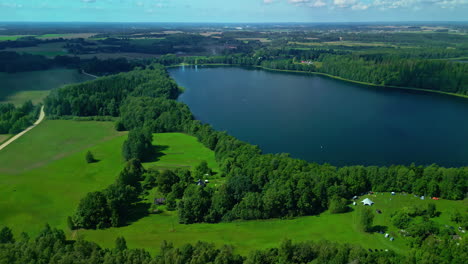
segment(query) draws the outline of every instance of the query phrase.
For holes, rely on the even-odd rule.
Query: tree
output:
[[[127,246],[126,241],[124,237],[117,237],[115,243],[115,249],[118,251],[123,251],[127,249]]]
[[[111,211],[109,209],[107,200],[105,196],[102,192],[91,192],[86,195],[80,202],[76,212],[73,217],[73,222],[77,228],[82,228],[93,229],[97,228],[99,229],[104,228],[110,226]]]
[[[5,227],[0,230],[0,244],[9,243],[13,243],[15,242],[11,228]]]
[[[436,217],[438,214],[436,207],[436,205],[435,204],[431,202],[432,203],[428,203],[426,212],[428,216],[432,218],[432,217]]]
[[[123,150],[122,148],[123,157],[127,160],[134,159],[138,159],[144,161],[149,160],[153,154],[152,135],[148,130],[144,130],[140,128],[137,128],[130,131],[127,139],[123,144]]]
[[[344,213],[348,211],[347,200],[343,198],[336,196],[334,196],[330,201],[329,205],[329,209],[331,213],[336,214],[340,213]]]
[[[360,209],[359,222],[360,226],[362,231],[367,232],[368,232],[372,231],[374,216],[374,215],[371,208],[367,207],[362,207],[361,211]]]
[[[156,182],[160,191],[164,194],[171,192],[172,188],[172,186],[178,182],[180,180],[179,179],[173,172],[169,170],[165,170],[160,174],[156,180]]]
[[[94,156],[91,151],[87,151],[86,156],[85,158],[87,163],[92,163],[96,162],[96,158],[95,160]]]
[[[197,165],[194,170],[194,177],[197,179],[201,179],[206,178],[206,174],[211,175],[211,170],[208,166],[208,163],[205,161],[203,161]]]

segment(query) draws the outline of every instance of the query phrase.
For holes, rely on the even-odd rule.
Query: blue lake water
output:
[[[173,68],[169,70],[170,74],[185,91],[178,99],[188,105],[197,119],[210,124],[217,130],[223,130],[240,139],[260,146],[264,153],[290,153],[292,157],[320,163],[328,163],[338,166],[362,164],[367,165],[415,164],[424,165],[435,163],[445,166],[468,166],[468,99],[430,93],[387,88],[368,87],[316,75],[275,72],[256,69],[233,67],[208,67],[207,66]]]

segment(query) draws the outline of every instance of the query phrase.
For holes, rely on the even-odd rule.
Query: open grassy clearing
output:
[[[15,73],[0,73],[0,82],[2,86],[0,90],[0,103],[12,103],[19,105],[30,99],[34,103],[39,103],[46,97],[50,90],[60,87],[66,84],[82,82],[93,79],[90,76],[84,75],[75,70],[63,69],[56,69],[54,70],[38,71]]]
[[[106,247],[113,247],[115,239],[119,236],[124,236],[129,246],[135,248],[145,248],[154,253],[158,252],[160,243],[165,240],[173,242],[177,247],[186,243],[194,243],[201,240],[213,242],[218,245],[227,244],[234,245],[238,253],[245,255],[253,249],[260,249],[278,246],[284,238],[289,238],[295,241],[316,240],[329,240],[344,243],[358,244],[366,248],[377,249],[390,249],[404,255],[409,248],[408,242],[398,234],[397,230],[390,225],[390,213],[405,206],[413,205],[426,207],[429,200],[421,201],[411,195],[395,197],[387,193],[377,197],[369,196],[376,204],[371,208],[383,210],[381,215],[376,214],[374,225],[387,226],[390,234],[395,237],[395,241],[392,242],[382,234],[374,233],[370,234],[359,231],[357,211],[343,214],[331,214],[327,212],[317,216],[312,216],[283,220],[278,219],[249,221],[240,221],[229,223],[183,225],[178,223],[177,212],[167,212],[157,215],[151,215],[140,220],[129,226],[102,230],[80,230],[78,234],[86,239],[94,241]],[[448,220],[450,212],[456,208],[460,210],[466,210],[468,201],[454,201],[440,200],[436,201],[437,209],[443,213],[434,220],[440,223],[455,225]],[[363,205],[357,205],[354,209]]]
[[[0,152],[0,207],[0,224],[12,227],[17,234],[24,231],[34,234],[41,230],[45,223],[61,228],[66,229],[66,217],[72,214],[81,198],[89,192],[103,189],[114,181],[123,164],[120,151],[116,151],[125,138],[124,133],[114,131],[112,122],[83,122],[59,120],[46,120],[35,128]],[[99,162],[92,164],[87,164],[85,160],[85,154],[87,150],[91,150]]]

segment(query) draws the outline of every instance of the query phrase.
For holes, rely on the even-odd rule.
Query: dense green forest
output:
[[[132,69],[143,64],[139,62],[129,62],[124,58],[100,60],[96,58],[85,60],[80,59],[79,57],[63,56],[56,56],[53,60],[41,55],[36,55],[25,53],[21,54],[9,51],[0,51],[0,72],[4,72],[11,73],[28,71],[45,70],[59,67],[74,68],[86,71],[84,72],[102,75],[113,74],[132,70]]]
[[[39,106],[34,106],[31,101],[27,101],[21,107],[16,107],[12,104],[0,104],[0,134],[16,134],[20,132],[33,124],[36,120],[38,116],[40,108]]]

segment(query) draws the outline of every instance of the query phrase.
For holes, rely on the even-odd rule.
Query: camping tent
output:
[[[362,205],[368,205],[370,206],[375,203],[368,198],[367,198],[362,201],[360,202],[364,204]]]

